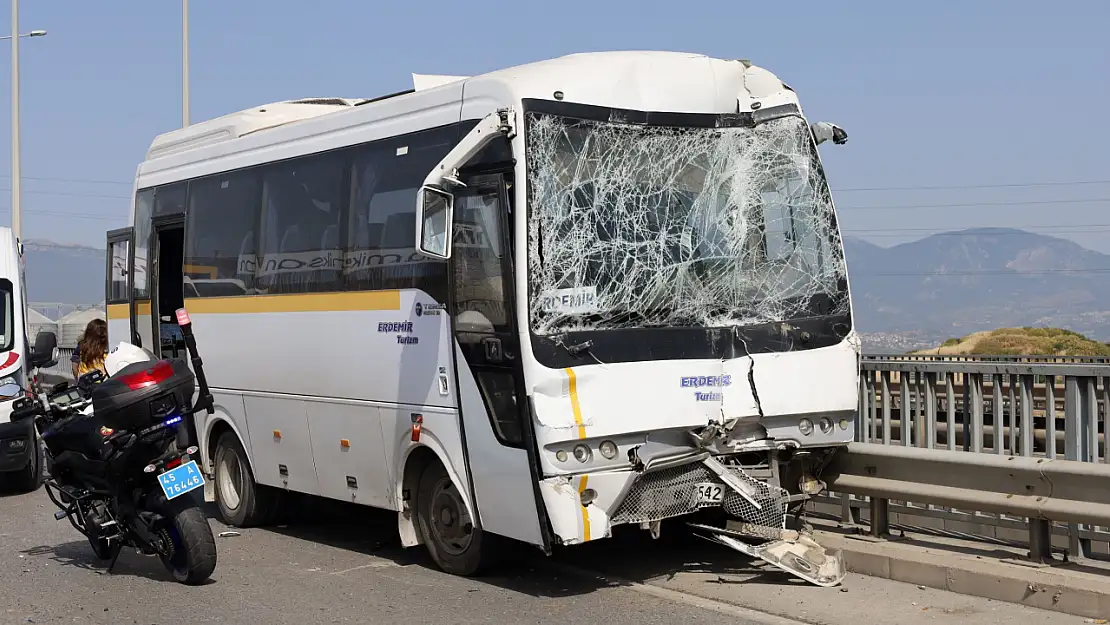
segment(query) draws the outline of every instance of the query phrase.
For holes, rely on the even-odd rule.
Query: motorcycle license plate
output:
[[[190,461],[182,465],[159,475],[158,479],[165,496],[170,500],[202,487],[205,482],[200,470],[195,461]]]

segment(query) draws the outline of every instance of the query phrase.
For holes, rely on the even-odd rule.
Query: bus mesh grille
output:
[[[738,468],[729,468],[735,476],[754,487],[757,494],[754,498],[760,503],[762,509],[758,509],[744,498],[723,484],[720,478],[701,463],[669,468],[641,475],[634,484],[611,518],[612,525],[656,521],[692,513],[715,504],[699,504],[696,500],[696,484],[711,483],[723,486],[725,490],[723,506],[729,515],[756,525],[781,528],[785,526],[788,493],[784,489],[751,477]]]

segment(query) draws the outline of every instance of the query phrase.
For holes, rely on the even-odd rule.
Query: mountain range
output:
[[[1003,327],[1040,326],[1066,328],[1103,341],[1110,339],[1110,289],[1106,289],[1110,271],[1110,255],[1092,251],[1068,240],[1009,228],[979,228],[935,234],[923,239],[886,248],[855,238],[846,238],[845,247],[857,327],[863,333],[917,333],[925,343]]]
[[[869,347],[926,347],[949,338],[1001,327],[1046,326],[1067,328],[1104,341],[1110,340],[1110,255],[1093,251],[1064,239],[1008,228],[978,228],[936,234],[916,241],[885,248],[859,238],[846,238],[845,247],[857,325]],[[104,250],[35,240],[25,243],[29,301],[85,305],[104,300]]]

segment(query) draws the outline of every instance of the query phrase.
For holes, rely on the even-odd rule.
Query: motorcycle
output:
[[[193,416],[203,410],[213,413],[213,400],[206,381],[187,312],[182,308],[176,313],[192,362],[192,369],[181,359],[156,360],[151,352],[124,341],[105,358],[106,377],[98,370],[82,376],[75,389],[62,382],[44,396],[20,398],[13,408],[12,420],[34,418],[46,448],[46,467],[50,475],[45,484],[48,496],[59,509],[54,519],[65,519],[88,540],[97,558],[107,561],[111,573],[123,548],[131,547],[146,555],[157,555],[176,581],[190,586],[207,582],[216,567],[217,552],[211,527],[198,501],[188,495],[204,486],[203,474],[193,458],[198,451]],[[199,394],[194,406],[192,398],[199,384]]]

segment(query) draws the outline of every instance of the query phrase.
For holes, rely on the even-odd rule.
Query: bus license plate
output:
[[[165,496],[170,500],[202,487],[205,483],[196,461],[190,461],[182,465],[159,475],[158,479]]]
[[[724,486],[719,484],[711,483],[701,483],[696,485],[696,504],[719,504],[723,502],[724,494]]]

